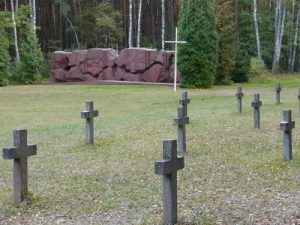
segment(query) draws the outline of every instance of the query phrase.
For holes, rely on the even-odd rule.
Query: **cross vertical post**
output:
[[[284,110],[283,113],[283,120],[280,124],[280,130],[284,131],[283,132],[284,146],[284,159],[289,161],[292,160],[292,129],[295,128],[295,121],[292,121],[292,111],[290,110]]]
[[[174,119],[174,124],[176,124],[178,128],[178,148],[179,152],[184,153],[186,153],[186,132],[185,125],[189,123],[189,117],[186,117],[185,114],[185,108],[183,107],[179,107],[178,110],[177,114],[177,118]]]
[[[94,111],[93,101],[87,101],[86,104],[86,111],[81,112],[81,118],[87,119],[86,120],[86,143],[89,144],[93,144],[94,142],[94,125],[93,123],[94,117],[98,117],[98,111]]]
[[[155,162],[155,174],[163,175],[163,222],[166,224],[175,224],[178,222],[177,207],[177,171],[184,168],[184,157],[177,157],[177,140],[165,140],[163,143],[163,160],[159,160]]]
[[[238,87],[236,95],[237,99],[237,111],[238,113],[242,113],[242,98],[244,95],[242,91],[242,87]]]
[[[187,116],[187,106],[190,102],[190,99],[188,97],[188,92],[182,92],[181,95],[181,99],[179,100],[179,104],[181,104],[181,105],[184,109],[184,116]]]
[[[188,42],[184,41],[178,41],[178,30],[176,26],[176,28],[175,41],[165,41],[165,43],[175,43],[175,61],[174,76],[174,92],[176,92],[177,84],[177,69],[178,53],[178,44],[184,44]]]
[[[276,104],[280,104],[280,93],[282,89],[281,88],[280,82],[279,84],[278,82],[275,89],[276,93]]]
[[[23,201],[28,195],[28,172],[27,157],[34,155],[36,155],[37,151],[37,145],[27,145],[27,129],[19,129],[13,131],[13,148],[7,148],[3,149],[3,159],[13,159],[13,179],[14,195],[14,199],[15,203],[19,203]]]
[[[257,93],[258,94],[254,94],[254,99],[252,103],[252,107],[254,108],[254,128],[258,128],[259,130],[260,126],[260,106],[262,106],[262,102],[260,100],[259,94]]]

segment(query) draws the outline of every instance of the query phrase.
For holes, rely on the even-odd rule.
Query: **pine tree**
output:
[[[181,75],[181,86],[185,87],[206,88],[210,87],[213,83],[216,72],[217,54],[217,48],[218,36],[215,29],[215,16],[209,0],[191,0],[185,2],[180,15],[179,26],[179,31],[180,39],[187,41],[187,44],[181,45],[179,48],[179,53],[178,64]]]
[[[7,33],[5,32],[5,28],[10,22],[9,14],[8,14],[4,12],[0,12],[0,86],[3,86],[8,84],[8,80],[11,74],[10,73],[10,61],[11,59],[9,53],[9,41]]]
[[[216,29],[218,33],[219,37],[218,50],[218,57],[217,70],[215,80],[215,84],[227,85],[231,83],[231,79],[230,75],[232,68],[233,62],[232,58],[233,54],[233,40],[234,32],[233,15],[232,11],[233,9],[232,5],[232,1],[226,0],[216,0],[215,5],[215,9],[217,20],[216,25]]]
[[[43,54],[41,50],[39,45],[38,40],[31,27],[30,25],[28,29],[28,34],[25,42],[22,43],[20,51],[21,55],[21,76],[19,82],[26,84],[31,84],[36,82],[41,76],[40,72],[42,67],[43,60]]]

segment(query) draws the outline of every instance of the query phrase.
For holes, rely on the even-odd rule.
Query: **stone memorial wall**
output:
[[[94,49],[82,50],[76,50],[72,52],[57,51],[52,54],[52,69],[50,73],[50,81],[54,83],[65,82],[95,82],[103,80],[125,81],[144,82],[154,82],[165,83],[174,82],[174,64],[171,63],[174,56],[174,51],[158,51],[154,49],[138,48],[131,48],[123,49],[119,55],[116,50],[109,48],[104,49],[98,48],[92,48]]]

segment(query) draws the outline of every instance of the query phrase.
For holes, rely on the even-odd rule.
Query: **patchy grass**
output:
[[[129,85],[93,86],[65,86],[61,85],[53,86],[33,86],[1,87],[0,111],[0,143],[2,147],[12,146],[12,130],[16,128],[28,128],[29,143],[38,144],[38,155],[29,159],[29,188],[32,195],[29,201],[18,206],[13,204],[12,191],[12,161],[0,160],[0,224],[160,224],[162,213],[162,178],[154,174],[154,161],[162,158],[162,140],[177,137],[177,130],[171,123],[176,114],[180,92],[174,94],[171,87]],[[178,173],[179,224],[295,224],[300,216],[300,144],[298,116],[299,103],[297,97],[300,81],[295,78],[282,80],[282,104],[275,105],[275,81],[261,85],[251,83],[244,86],[245,96],[243,100],[243,114],[236,113],[236,85],[229,87],[217,87],[207,90],[189,90],[191,102],[188,111],[191,123],[187,126],[187,139],[188,153],[186,157],[186,167]],[[293,132],[294,160],[290,162],[283,161],[282,133],[278,130],[284,108],[292,109],[296,127]],[[100,110],[100,117],[95,119],[95,146],[85,146],[85,121],[80,119],[80,112],[84,110],[86,100],[94,100],[95,109]],[[262,129],[258,130],[253,129],[252,109],[250,104],[254,90],[260,91],[263,104],[261,111]]]

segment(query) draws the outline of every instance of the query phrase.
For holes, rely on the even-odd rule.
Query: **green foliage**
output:
[[[21,67],[20,76],[18,81],[21,83],[26,84],[30,84],[34,83],[40,79],[41,77],[41,71],[43,60],[43,55],[39,45],[37,37],[36,37],[32,31],[31,26],[29,26],[28,34],[25,42],[21,43],[20,53],[21,61]]]
[[[186,1],[180,15],[179,26],[179,33],[182,40],[186,40],[188,44],[184,44],[179,47],[179,57],[178,61],[181,74],[181,86],[186,87],[193,87],[197,88],[201,87],[206,88],[210,87],[213,83],[216,72],[217,54],[217,48],[218,36],[215,30],[215,15],[208,0],[189,0],[191,1]]]
[[[233,53],[233,45],[234,29],[232,7],[232,1],[224,0],[216,0],[215,5],[215,11],[217,19],[216,25],[216,29],[218,33],[219,37],[218,50],[218,57],[217,70],[215,78],[215,84],[227,85],[231,83],[231,79],[230,75],[232,68],[233,61],[232,57]]]
[[[264,67],[263,69],[260,61],[256,56],[256,58],[252,57],[251,60],[250,69],[249,73],[250,77],[255,77],[263,75],[265,72]]]
[[[95,1],[88,0],[84,2],[83,8],[77,19],[80,23],[80,31],[81,37],[83,41],[87,47],[96,47],[94,46],[103,47],[115,47],[120,41],[121,43],[124,36],[121,13],[113,8],[112,3],[106,2],[95,4]]]
[[[250,59],[251,59],[246,50],[240,49],[235,53],[235,55],[233,69],[231,72],[231,79],[235,82],[247,82],[249,78],[250,63]]]
[[[11,59],[9,53],[9,42],[8,33],[5,32],[5,28],[9,27],[11,26],[11,22],[9,16],[10,16],[8,13],[0,11],[0,16],[0,86],[3,86],[8,84],[9,78],[11,76],[10,69],[10,61]]]
[[[18,10],[17,14],[16,15],[16,24],[18,32],[18,42],[21,43],[26,42],[28,31],[29,27],[31,23],[30,18],[30,10],[28,5],[21,5]]]

